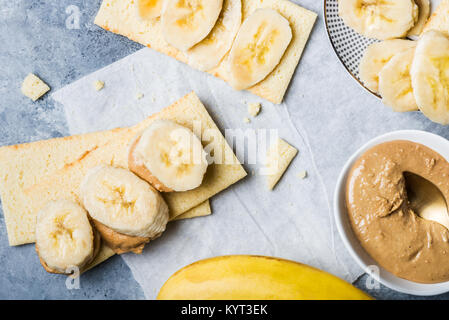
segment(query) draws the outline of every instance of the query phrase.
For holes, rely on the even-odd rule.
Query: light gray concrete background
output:
[[[93,25],[93,20],[102,0],[63,0],[59,1],[41,0],[0,0],[0,145],[15,144],[68,135],[64,111],[47,95],[35,103],[20,94],[20,86],[23,79],[29,72],[35,73],[48,83],[54,91],[141,48],[141,46],[124,38],[105,31]],[[9,247],[2,213],[0,214],[0,299],[143,299],[142,290],[133,278],[129,269],[120,257],[116,256],[81,277],[81,288],[77,290],[68,290],[65,285],[66,277],[47,274],[40,265],[33,244],[19,247]],[[397,293],[382,286],[378,289],[370,290],[366,289],[367,276],[363,276],[354,284],[379,299],[416,299],[420,298]],[[71,4],[80,9],[80,29],[67,29],[66,21],[69,16],[66,11]],[[321,10],[320,15],[313,37],[325,37]],[[449,294],[431,298],[447,299]]]

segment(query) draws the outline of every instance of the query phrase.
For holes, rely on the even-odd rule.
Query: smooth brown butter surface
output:
[[[346,204],[352,228],[365,250],[384,268],[399,277],[417,282],[426,283],[449,281],[449,231],[443,226],[435,222],[424,220],[414,213],[407,199],[407,195],[404,172],[410,172],[418,175],[430,181],[438,187],[444,196],[447,204],[449,197],[449,164],[441,155],[429,148],[414,142],[397,140],[378,145],[367,151],[356,161],[349,174],[346,189]]]

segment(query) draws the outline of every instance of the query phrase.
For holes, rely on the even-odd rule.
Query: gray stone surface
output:
[[[101,1],[65,0],[60,1],[38,0],[18,0],[12,1],[0,0],[0,95],[0,145],[7,145],[63,136],[68,134],[63,110],[47,96],[34,103],[20,93],[20,86],[23,79],[29,72],[35,72],[55,90],[77,79],[117,60],[141,48],[141,46],[126,39],[100,29],[92,23]],[[2,271],[0,278],[0,299],[138,299],[143,298],[142,290],[133,278],[132,274],[120,257],[114,257],[81,277],[81,289],[68,291],[65,285],[66,277],[47,274],[40,265],[32,245],[9,248],[3,216],[0,214],[0,267]],[[381,286],[380,289],[366,290],[366,276],[362,276],[355,284],[379,299],[416,299],[420,298],[400,294]],[[72,4],[80,9],[80,29],[67,29],[66,24],[66,8]],[[447,299],[448,294],[432,298]]]
[[[27,0],[13,1],[0,0],[0,64],[1,68],[0,79],[0,145],[14,144],[68,135],[64,112],[60,107],[56,106],[48,95],[34,103],[20,93],[21,82],[30,71],[36,73],[55,90],[83,76],[115,61],[142,47],[121,37],[105,32],[93,25],[92,21],[100,5],[100,1],[83,1],[79,0],[61,1],[31,1]],[[0,299],[143,299],[143,293],[127,266],[120,257],[116,256],[82,276],[79,290],[67,290],[65,285],[66,277],[47,274],[40,265],[33,245],[9,247],[2,213],[0,219],[0,267],[2,271],[0,277]],[[67,29],[65,21],[68,15],[64,12],[69,4],[80,7],[80,30]]]

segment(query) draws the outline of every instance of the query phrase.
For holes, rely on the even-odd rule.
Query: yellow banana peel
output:
[[[372,300],[370,296],[346,282],[328,273],[306,265],[291,261],[270,257],[237,255],[217,257],[196,262],[179,270],[168,279],[159,292],[157,299],[162,300],[275,300],[326,300],[330,299],[344,300],[348,299],[355,300]]]

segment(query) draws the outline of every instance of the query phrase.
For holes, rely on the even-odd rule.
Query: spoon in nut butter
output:
[[[408,172],[404,173],[404,174],[408,197],[408,199],[412,208],[421,218],[439,223],[449,229],[449,216],[445,199],[440,190],[431,182],[415,174]]]

